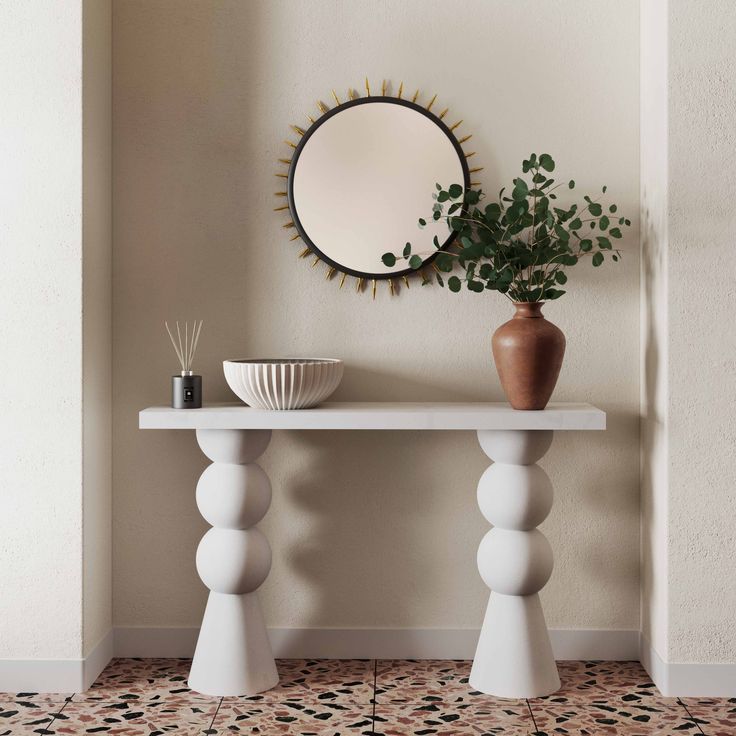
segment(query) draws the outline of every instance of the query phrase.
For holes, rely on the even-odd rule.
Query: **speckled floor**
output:
[[[340,734],[438,736],[576,735],[613,734],[624,736],[703,734],[711,736],[736,736],[736,699],[663,698],[637,662],[559,662],[562,690],[549,697],[530,700],[500,699],[474,692],[468,685],[469,661],[332,660],[279,660],[280,683],[276,688],[256,696],[216,698],[190,691],[186,683],[190,661],[181,659],[113,659],[88,692],[58,694],[0,693],[0,736],[32,734],[109,734],[113,736],[150,736],[162,734],[256,734],[260,736],[336,736]]]

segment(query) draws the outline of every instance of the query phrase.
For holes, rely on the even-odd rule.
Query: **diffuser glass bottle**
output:
[[[192,365],[194,357],[196,351],[203,322],[195,320],[194,324],[190,331],[188,323],[184,324],[184,340],[177,320],[176,325],[176,341],[167,323],[165,325],[181,367],[181,374],[171,376],[171,406],[176,409],[189,409],[202,408],[202,376],[193,374]]]

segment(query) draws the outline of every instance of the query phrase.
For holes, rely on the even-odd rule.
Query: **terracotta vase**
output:
[[[545,408],[556,385],[563,359],[566,341],[563,332],[543,316],[541,312],[544,302],[515,303],[516,312],[513,318],[499,327],[492,336],[492,348],[494,359],[503,389],[509,402],[514,409],[525,410],[541,410]]]

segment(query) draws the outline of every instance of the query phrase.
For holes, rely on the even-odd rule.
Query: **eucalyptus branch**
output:
[[[532,155],[521,164],[523,173],[532,175],[531,188],[523,177],[515,178],[510,196],[504,196],[505,188],[499,192],[497,203],[492,202],[483,209],[477,206],[483,197],[483,191],[454,184],[445,189],[438,184],[432,218],[435,222],[443,221],[456,235],[457,253],[444,249],[414,253],[409,242],[401,254],[385,253],[381,259],[386,267],[393,267],[398,260],[406,260],[414,270],[423,267],[428,256],[437,255],[436,281],[445,286],[443,274],[451,291],[458,292],[464,283],[469,290],[479,293],[488,290],[499,291],[512,301],[534,301],[560,298],[566,291],[556,287],[567,282],[566,270],[590,255],[593,266],[599,266],[605,261],[605,252],[609,251],[614,262],[621,258],[620,250],[614,249],[612,239],[622,238],[621,225],[630,226],[630,220],[617,214],[617,205],[611,205],[605,215],[599,199],[585,198],[586,205],[580,209],[577,204],[553,206],[551,202],[559,197],[553,193],[566,184],[572,191],[575,181],[555,183],[548,175],[556,166],[550,154]],[[587,223],[599,230],[583,238],[578,231]],[[459,265],[461,276],[451,272]],[[452,209],[460,210],[460,214],[449,214]],[[420,225],[426,225],[427,221],[421,218]]]

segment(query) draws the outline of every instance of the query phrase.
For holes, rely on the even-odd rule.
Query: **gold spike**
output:
[[[294,241],[300,238],[301,236],[297,233],[298,234],[294,234],[290,239],[290,241]]]
[[[416,103],[416,101],[419,95],[419,89],[417,89],[413,96],[412,101],[412,103]]]
[[[356,290],[358,293],[362,290],[363,284],[364,279],[362,277],[357,279]]]
[[[446,107],[439,115],[439,119],[444,119],[449,109],[449,108]]]
[[[403,275],[402,278],[405,284],[407,289],[410,288],[410,284],[409,279],[407,275]]]
[[[307,117],[311,124],[313,124],[315,123],[315,119],[310,115],[307,115]]]
[[[430,101],[426,108],[428,112],[429,111],[430,111],[433,105],[436,100],[437,96],[437,94],[435,94]]]
[[[431,265],[432,265],[432,267],[436,273],[441,273],[440,270],[436,264],[436,263],[433,262]]]
[[[391,296],[395,296],[395,288],[394,283],[392,279],[388,280],[389,289]]]
[[[309,255],[311,251],[309,247],[305,247],[299,254],[299,258],[304,258],[308,255]]]
[[[386,96],[386,80],[384,79],[382,80],[381,91],[381,96]]]
[[[282,228],[291,228],[295,227],[295,223],[292,221],[290,221],[283,225],[282,224]]]
[[[350,100],[353,100],[357,98],[357,95],[354,89],[350,88],[348,93],[349,95]]]
[[[285,197],[287,196],[287,192],[283,191],[282,193],[281,191],[279,192],[274,193],[276,197],[277,196],[281,197]]]
[[[275,212],[287,210],[289,208],[288,205],[285,205],[274,208],[273,211]]]
[[[466,159],[467,159],[475,155],[476,153],[474,150],[473,152],[465,153],[464,155]]]
[[[280,173],[276,173],[275,176],[281,178],[288,179],[288,174]]]
[[[422,283],[423,285],[430,282],[430,278],[428,278],[424,270],[421,271]]]
[[[319,262],[320,264],[320,259],[317,255],[311,265],[311,268],[313,268],[318,265]]]
[[[372,283],[372,297],[374,301],[376,297],[377,284],[377,280],[373,278]]]
[[[292,142],[288,140],[285,140],[284,142],[291,147],[295,149],[297,148],[297,145]]]
[[[463,120],[461,119],[449,128],[450,131],[452,132],[462,124]]]
[[[291,159],[279,158],[278,161],[285,164],[291,164]]]
[[[317,100],[317,105],[321,113],[325,113],[329,111],[329,109],[321,100]]]
[[[333,97],[335,101],[338,106],[342,104],[336,93],[334,89],[332,89],[331,92]]]
[[[290,127],[300,136],[304,136],[305,132],[302,128],[296,125],[291,125]]]
[[[365,79],[365,87],[368,98],[369,97],[371,96],[370,87],[370,86],[367,76]]]
[[[475,173],[483,170],[485,168],[483,167],[475,167],[477,168],[473,168],[469,169],[469,173]]]
[[[348,274],[344,273],[343,274],[341,278],[339,288],[342,289]]]
[[[330,280],[334,275],[336,271],[336,267],[330,267],[327,272],[326,279],[326,280]]]
[[[403,91],[403,81],[401,81],[400,84],[397,96],[399,98],[397,99],[402,99]]]
[[[473,186],[481,186],[481,182],[472,182],[471,180],[470,185]]]
[[[472,138],[472,134],[471,134],[469,135],[468,135],[459,140],[458,143],[461,144]]]

